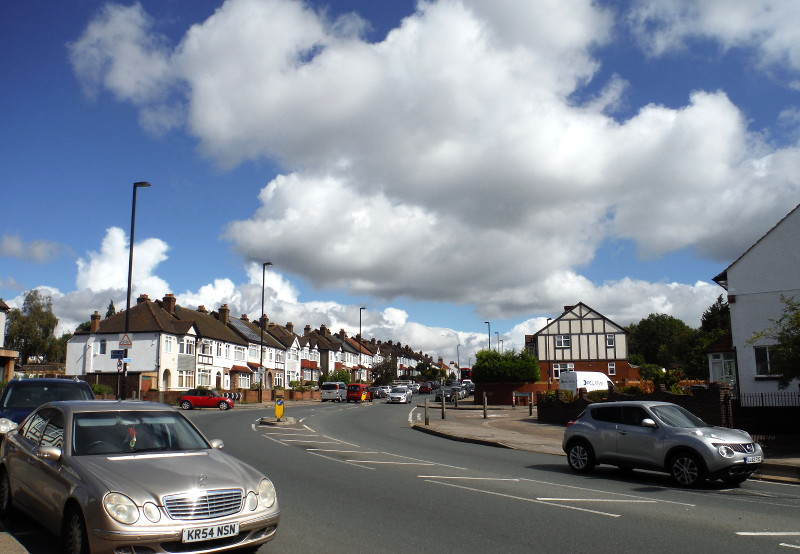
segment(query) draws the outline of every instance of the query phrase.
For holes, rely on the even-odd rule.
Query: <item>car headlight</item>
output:
[[[0,434],[6,434],[18,427],[17,426],[17,423],[9,419],[5,418],[0,418]]]
[[[157,523],[160,519],[161,513],[157,505],[151,502],[146,502],[143,507],[143,511],[146,518],[153,523]]]
[[[128,497],[119,493],[110,493],[104,497],[103,505],[106,511],[112,518],[121,523],[126,524],[133,524],[139,519],[139,510],[135,503]]]
[[[718,449],[719,454],[725,458],[730,458],[734,457],[735,453],[735,452],[730,446],[726,445],[720,445],[719,444]]]
[[[258,488],[258,497],[264,507],[269,508],[275,504],[277,496],[274,486],[269,479],[262,479]]]

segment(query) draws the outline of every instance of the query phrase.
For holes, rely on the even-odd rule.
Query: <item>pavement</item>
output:
[[[447,405],[444,420],[441,415],[441,405],[437,403],[429,403],[428,424],[419,421],[412,426],[417,430],[449,439],[505,448],[566,456],[561,447],[564,429],[563,425],[546,423],[538,421],[535,406],[531,416],[529,407],[494,406],[488,407],[485,419],[482,405],[463,404],[457,408]],[[800,439],[775,449],[764,446],[764,462],[752,478],[766,480],[800,484]]]
[[[528,407],[488,406],[484,417],[483,406],[462,403],[459,407],[448,405],[442,420],[441,404],[429,401],[428,422],[419,422],[412,425],[414,429],[448,439],[497,447],[565,456],[561,446],[565,426],[541,422],[537,419],[536,408],[531,411]],[[765,460],[752,478],[780,482],[800,484],[800,441],[772,451],[764,447]],[[28,552],[11,534],[3,532],[0,524],[0,554],[24,554]],[[259,404],[239,404],[237,408],[274,408],[274,402]],[[313,401],[287,401],[286,406],[287,416],[291,413],[291,405],[315,403]],[[265,418],[264,423],[270,423],[269,418]],[[282,420],[292,419],[285,416]]]

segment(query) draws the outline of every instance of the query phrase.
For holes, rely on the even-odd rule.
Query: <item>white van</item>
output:
[[[323,382],[320,388],[321,392],[321,401],[323,402],[328,400],[332,401],[341,402],[346,399],[346,391],[347,385],[343,382]]]
[[[608,390],[608,384],[613,382],[606,374],[599,372],[573,371],[561,371],[559,378],[559,389],[569,391],[575,394],[579,388],[584,388],[588,391],[599,390]]]

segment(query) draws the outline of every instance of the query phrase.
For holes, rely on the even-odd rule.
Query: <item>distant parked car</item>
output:
[[[638,468],[662,471],[670,474],[678,486],[694,487],[706,479],[720,479],[726,483],[735,485],[744,481],[760,467],[764,456],[760,446],[746,431],[711,426],[684,408],[671,403],[650,401],[595,402],[565,428],[562,446],[571,470],[582,473],[590,471],[597,464],[609,464],[624,468]]]
[[[388,397],[389,392],[391,392],[392,387],[387,385],[384,385],[380,386],[384,394],[383,398]]]
[[[436,390],[435,401],[442,401],[446,402],[453,401],[455,397],[454,392],[451,387],[443,386]]]
[[[412,395],[410,390],[406,387],[393,387],[390,392],[388,396],[388,403],[406,403],[411,402]]]
[[[386,394],[380,386],[373,386],[369,387],[370,394],[371,394],[373,398],[385,398]]]
[[[150,552],[215,552],[237,548],[255,548],[275,538],[280,516],[276,492],[272,482],[260,471],[223,452],[221,439],[207,440],[188,419],[172,407],[152,402],[129,401],[113,402],[95,400],[48,403],[38,408],[21,423],[9,430],[0,450],[0,517],[5,520],[15,509],[32,516],[41,527],[61,538],[61,551],[73,553]]]
[[[372,401],[372,397],[366,384],[360,383],[352,383],[347,386],[346,398],[348,403],[353,402],[361,403],[367,401],[367,400]]]
[[[186,411],[195,408],[216,408],[220,410],[226,410],[234,407],[234,401],[230,398],[223,396],[217,389],[191,389],[182,395],[179,400],[179,406]]]
[[[42,404],[52,401],[63,400],[89,400],[96,399],[89,384],[84,381],[71,379],[49,378],[33,378],[31,379],[14,379],[8,382],[0,395],[0,426],[3,419],[19,423],[29,414]]]
[[[433,389],[432,388],[430,384],[426,383],[421,385],[420,384],[419,391],[417,391],[421,394],[427,394],[431,393]]]
[[[340,402],[346,400],[346,389],[347,385],[343,382],[323,382],[321,386],[321,402],[329,401]]]

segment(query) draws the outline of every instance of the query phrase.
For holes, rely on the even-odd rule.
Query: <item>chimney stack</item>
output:
[[[262,315],[259,321],[259,325],[262,329],[266,330],[267,324],[268,326],[268,321],[269,321],[266,315],[267,314],[262,314]]]
[[[304,328],[304,336],[308,336],[310,334],[311,330],[311,326],[307,324]]]
[[[229,322],[229,316],[230,312],[229,308],[227,304],[222,304],[218,311],[219,315],[219,319],[223,324],[227,325]]]
[[[163,298],[163,309],[173,316],[176,304],[176,300],[175,295],[170,293],[165,295]]]
[[[287,322],[285,326],[288,331],[292,333],[294,333],[294,329],[293,324],[292,322]]]
[[[149,296],[146,294],[141,294],[137,299],[137,304],[149,301]]]
[[[101,320],[101,316],[97,310],[91,316],[90,333],[96,333],[99,329],[99,325]]]

